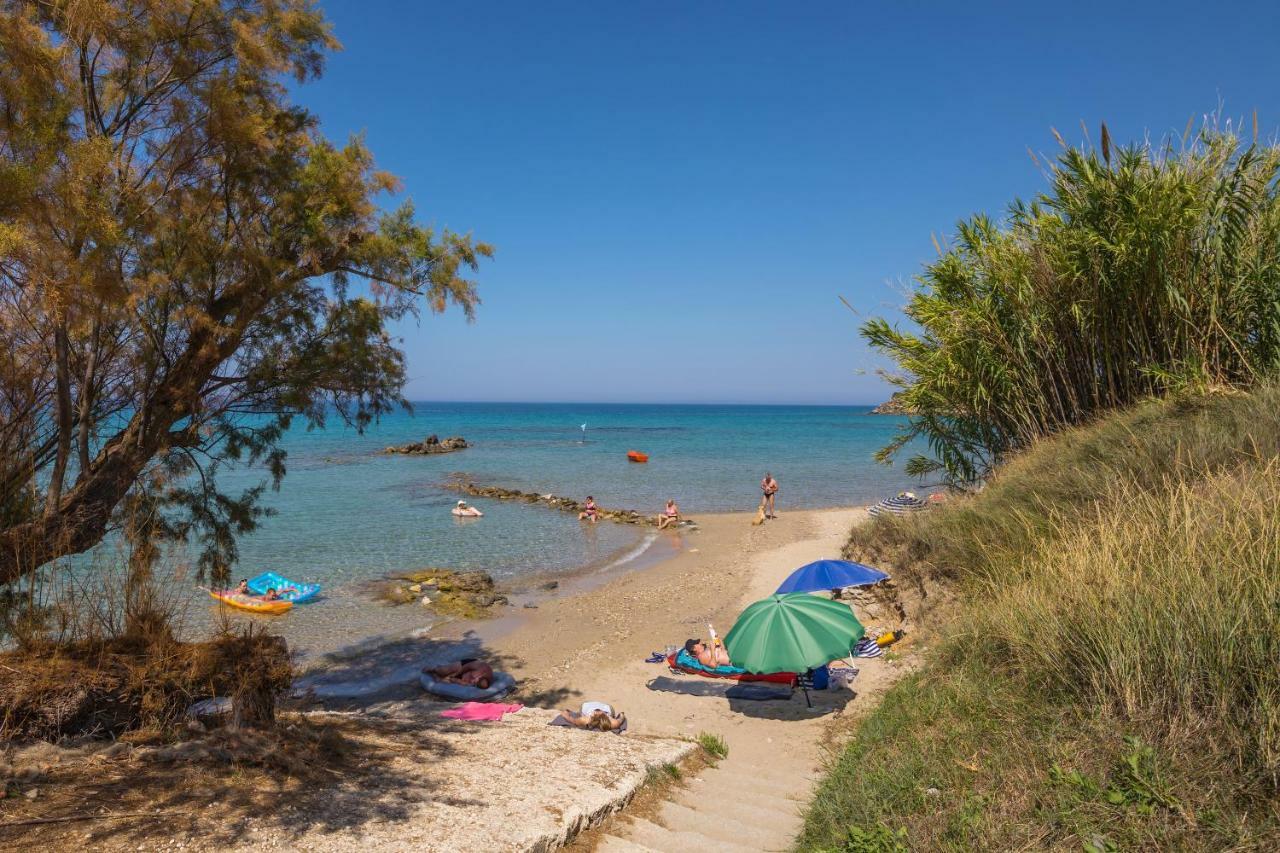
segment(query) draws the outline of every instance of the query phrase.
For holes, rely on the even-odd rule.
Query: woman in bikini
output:
[[[673,499],[668,499],[664,512],[658,516],[657,528],[661,530],[678,523],[680,519],[680,514],[678,506]]]
[[[761,483],[762,493],[762,506],[764,510],[766,518],[776,518],[775,507],[775,496],[779,489],[777,481],[767,471]]]
[[[589,520],[593,523],[597,522],[598,518],[598,510],[593,497],[589,495],[587,497],[582,510],[578,516],[579,520]]]

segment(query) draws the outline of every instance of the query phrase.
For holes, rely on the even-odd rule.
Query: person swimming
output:
[[[466,517],[482,517],[484,513],[477,508],[469,505],[463,500],[459,500],[452,512],[455,516]]]
[[[242,595],[251,595],[252,593],[249,588],[247,579],[241,579],[235,589],[235,592]]]

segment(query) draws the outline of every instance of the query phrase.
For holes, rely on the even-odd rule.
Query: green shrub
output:
[[[941,469],[955,482],[976,483],[1006,457],[1063,428],[1171,391],[1247,386],[1280,369],[1280,198],[1276,191],[1280,146],[1249,145],[1232,135],[1207,128],[1184,147],[1143,145],[1112,150],[1105,136],[1100,151],[1067,147],[1051,169],[1051,187],[1030,204],[1015,200],[1002,227],[983,215],[959,224],[954,244],[923,272],[905,311],[920,331],[900,331],[880,318],[865,323],[861,331],[870,344],[896,361],[900,398],[910,415],[909,427],[881,454],[889,459],[917,436],[927,440],[933,457],[916,456],[907,463],[909,474]]]
[[[720,760],[728,756],[728,746],[724,739],[718,735],[706,732],[702,732],[697,735],[696,741],[709,755]]]

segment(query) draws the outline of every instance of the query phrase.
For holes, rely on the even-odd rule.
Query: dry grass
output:
[[[987,489],[942,511],[853,532],[850,554],[888,557],[896,575],[960,592],[925,672],[897,686],[857,728],[854,739],[834,763],[806,818],[803,850],[886,850],[905,828],[911,849],[1273,849],[1280,840],[1280,479],[1280,393],[1271,385],[1253,394],[1153,403],[1042,443],[1001,470]]]

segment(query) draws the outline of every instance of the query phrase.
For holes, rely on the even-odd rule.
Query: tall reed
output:
[[[984,215],[959,223],[954,245],[924,271],[905,311],[919,331],[901,331],[880,318],[865,323],[861,332],[871,345],[891,357],[902,372],[893,378],[911,415],[907,429],[880,454],[887,461],[915,437],[926,438],[934,458],[917,456],[907,462],[908,473],[921,474],[940,469],[954,482],[971,483],[983,478],[1005,456],[1064,426],[1084,422],[1101,412],[1173,390],[1247,385],[1280,368],[1280,204],[1277,199],[1280,146],[1250,144],[1209,127],[1187,144],[1137,145],[1116,150],[1067,147],[1050,170],[1050,188],[1029,204],[1015,200],[1002,227]]]

